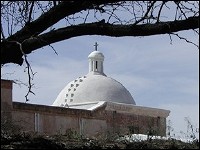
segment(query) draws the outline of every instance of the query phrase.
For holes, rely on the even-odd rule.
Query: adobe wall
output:
[[[122,135],[129,134],[149,134],[150,130],[152,133],[152,134],[164,136],[166,135],[166,118],[162,117],[156,117],[144,116],[135,114],[119,113],[116,111],[106,111],[104,118],[106,118],[107,126],[107,130],[110,133]]]
[[[148,132],[152,130],[157,132],[153,134],[162,135],[162,136],[166,135],[166,118],[169,114],[169,111],[164,110],[145,107],[137,106],[133,106],[117,104],[107,103],[94,111],[90,110],[86,110],[67,108],[48,106],[43,105],[29,104],[17,102],[12,102],[12,81],[5,80],[1,80],[1,118],[3,118],[0,123],[7,121],[7,122],[11,121],[20,128],[23,132],[35,132],[41,134],[46,134],[50,135],[55,134],[66,134],[67,131],[70,130],[76,131],[79,135],[91,136],[95,136],[103,134],[109,134],[107,135],[117,134],[122,135],[130,133],[139,133],[148,134]]]
[[[146,134],[150,134],[149,131],[153,134],[164,136],[166,135],[166,119],[169,115],[170,111],[168,110],[147,107],[132,105],[115,103],[108,103],[105,109],[106,110],[113,112],[113,117],[110,117],[109,122],[110,126],[114,126],[116,131],[122,131],[122,133],[128,132],[135,133]]]
[[[11,117],[12,105],[12,81],[10,80],[5,80],[1,79],[1,123],[5,123],[11,121]]]
[[[13,121],[16,125],[21,126],[23,131],[30,132],[36,132],[42,134],[51,134],[49,135],[58,134],[66,134],[66,133],[69,129],[74,131],[80,135],[90,136],[94,136],[98,134],[104,134],[104,132],[107,128],[107,125],[106,120],[102,119],[102,117],[96,117],[92,115],[91,111],[86,110],[72,109],[57,107],[40,105],[30,104],[21,103],[17,102],[13,102],[13,114],[12,112]]]
[[[153,134],[162,135],[166,134],[165,122],[166,123],[165,118],[160,118],[138,115],[123,113],[115,111],[106,110],[103,108],[97,111],[82,110],[78,109],[56,107],[40,105],[20,103],[18,102],[13,102],[13,112],[12,114],[13,120],[17,125],[21,126],[24,131],[31,132],[37,132],[43,134],[64,134],[70,129],[77,132],[78,134],[88,136],[94,136],[102,134],[117,134],[122,135],[132,133],[139,133],[148,134],[149,130],[153,130],[157,132]]]

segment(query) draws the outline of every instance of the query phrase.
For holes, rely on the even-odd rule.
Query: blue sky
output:
[[[94,43],[98,42],[99,45],[98,50],[102,52],[105,56],[104,65],[104,73],[108,76],[113,78],[122,83],[129,91],[132,95],[137,105],[151,107],[166,109],[171,111],[168,118],[171,122],[171,125],[174,129],[174,134],[181,135],[180,131],[187,132],[187,125],[183,117],[189,117],[190,121],[195,127],[199,127],[199,51],[195,46],[173,36],[171,45],[169,35],[154,35],[156,36],[142,37],[131,37],[115,38],[104,36],[85,36],[77,37],[53,44],[52,45],[59,55],[56,55],[52,49],[47,46],[36,51],[27,56],[34,72],[37,72],[34,78],[33,82],[35,85],[33,89],[34,94],[29,96],[30,100],[29,103],[34,103],[38,104],[51,105],[54,101],[61,90],[71,81],[88,73],[88,56],[94,49]],[[1,76],[5,79],[16,79],[27,83],[27,75],[23,67],[12,64],[9,64],[2,68]],[[25,96],[27,91],[27,87],[14,84],[13,93],[13,101],[25,102]],[[198,44],[198,36],[197,36],[191,32],[186,31],[179,34],[187,35],[188,39]]]

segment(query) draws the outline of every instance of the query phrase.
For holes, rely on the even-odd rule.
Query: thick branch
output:
[[[195,29],[199,27],[199,17],[193,17],[188,19],[179,21],[163,22],[158,23],[154,24],[136,25],[113,25],[111,24],[98,22],[94,23],[81,24],[79,25],[62,28],[50,32],[39,36],[24,42],[23,47],[24,48],[26,53],[31,53],[33,49],[34,50],[38,48],[40,48],[49,44],[53,43],[67,39],[74,37],[85,35],[103,35],[115,37],[128,36],[148,36],[152,35],[163,34],[180,31],[184,30]]]
[[[95,4],[96,5],[106,4],[110,2],[114,3],[118,1],[117,0],[113,1],[106,0],[102,0],[88,1],[79,0],[77,1],[70,1],[62,2],[49,10],[49,11],[40,16],[39,18],[34,21],[27,24],[19,31],[14,34],[15,35],[10,36],[7,40],[12,41],[17,40],[15,41],[21,42],[25,41],[24,40],[29,38],[34,35],[34,36],[38,35],[44,31],[48,28],[67,16],[74,14],[83,10],[89,9],[93,9]]]
[[[191,17],[187,19],[183,20],[177,21],[162,22],[153,24],[135,25],[114,25],[106,23],[101,22],[82,24],[79,25],[62,28],[44,34],[37,37],[31,38],[23,42],[22,46],[25,53],[28,54],[37,49],[50,44],[53,43],[74,37],[85,35],[103,35],[115,37],[128,36],[147,36],[160,34],[164,34],[186,30],[199,28],[199,16],[197,17]],[[1,54],[2,58],[1,60],[1,64],[5,64],[10,62],[20,64],[22,63],[19,58],[14,55],[18,54],[20,54],[18,49],[13,49],[7,45],[5,47],[1,47]]]

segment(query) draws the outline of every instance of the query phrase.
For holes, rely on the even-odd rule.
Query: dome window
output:
[[[68,107],[69,107],[67,103],[63,106]]]
[[[98,67],[97,69],[98,65],[98,62],[96,60],[96,66],[95,67],[96,71],[98,71]]]

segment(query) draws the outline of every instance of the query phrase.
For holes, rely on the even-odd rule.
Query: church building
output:
[[[11,123],[19,127],[23,132],[36,132],[40,134],[50,135],[55,134],[65,134],[70,130],[87,137],[103,135],[110,135],[115,134],[119,135],[136,134],[145,134],[152,133],[156,135],[166,136],[166,119],[171,111],[162,109],[141,106],[137,106],[136,103],[131,94],[121,83],[112,78],[107,76],[104,72],[104,65],[103,67],[104,54],[97,50],[97,42],[94,51],[90,53],[88,57],[89,63],[89,71],[86,75],[79,77],[67,84],[59,94],[51,106],[24,103],[12,101],[12,81],[8,80],[1,80],[1,121],[4,123]]]

